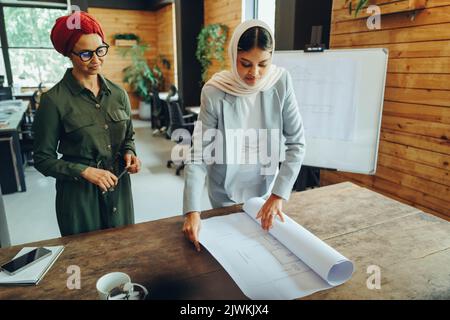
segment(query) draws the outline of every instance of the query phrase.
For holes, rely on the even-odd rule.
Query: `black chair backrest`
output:
[[[168,102],[169,112],[170,122],[170,126],[172,131],[183,127],[185,123],[181,109],[177,101],[171,101],[173,102]]]
[[[174,96],[178,93],[178,90],[176,86],[172,84],[169,89],[168,94],[167,100],[168,99],[169,99]]]
[[[13,98],[12,93],[12,88],[10,87],[0,87],[0,101],[5,100],[11,100]]]
[[[182,99],[181,95],[176,86],[172,84],[169,89],[168,94],[166,101],[177,101],[183,114],[186,114],[184,107],[183,99]],[[175,100],[171,97],[175,97],[173,96],[177,96],[177,99]]]

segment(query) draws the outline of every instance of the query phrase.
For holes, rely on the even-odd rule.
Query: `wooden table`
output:
[[[311,295],[305,299],[450,299],[450,223],[351,183],[342,183],[294,194],[284,209],[286,213],[354,262],[356,270],[352,278],[341,286]],[[246,299],[244,295],[216,260],[204,249],[199,253],[195,252],[190,244],[184,239],[181,229],[183,220],[181,216],[114,229],[106,230],[34,243],[28,246],[65,244],[66,249],[38,286],[28,287],[0,287],[0,299],[97,299],[95,285],[98,278],[108,272],[121,271],[130,275],[132,280],[147,287],[152,299]],[[81,270],[81,290],[70,290],[65,286],[68,278],[67,268],[72,265],[78,265]],[[365,284],[370,275],[366,269],[371,265],[378,265],[381,271],[381,289],[369,290]],[[203,212],[204,218],[239,211],[239,206]],[[19,247],[0,249],[0,261],[8,260],[19,251]]]

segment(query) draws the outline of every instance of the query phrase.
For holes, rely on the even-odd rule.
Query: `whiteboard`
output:
[[[297,99],[305,130],[306,146],[306,152],[303,164],[311,166],[355,173],[375,174],[376,170],[377,159],[388,57],[388,50],[383,48],[373,49],[343,49],[312,53],[306,53],[302,51],[275,51],[273,61],[275,65],[286,68],[292,77],[295,94]]]

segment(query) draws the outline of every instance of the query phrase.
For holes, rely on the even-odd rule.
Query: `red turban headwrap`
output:
[[[79,38],[85,34],[98,34],[104,42],[104,34],[100,24],[92,15],[82,11],[78,11],[71,14],[71,15],[59,17],[56,21],[54,26],[52,29],[50,37],[54,47],[57,51],[65,56],[69,56]]]

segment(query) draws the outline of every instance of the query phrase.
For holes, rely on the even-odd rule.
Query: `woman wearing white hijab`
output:
[[[215,74],[203,87],[201,97],[201,109],[193,138],[193,147],[191,151],[191,158],[187,161],[185,171],[184,208],[185,221],[183,231],[188,239],[193,242],[197,250],[200,251],[198,239],[200,227],[201,196],[203,192],[206,179],[209,198],[214,208],[241,203],[252,197],[263,197],[267,199],[257,216],[264,230],[269,230],[276,215],[284,222],[282,211],[282,199],[288,200],[294,183],[298,175],[305,153],[304,129],[292,85],[291,77],[287,71],[272,64],[272,54],[275,47],[273,34],[266,23],[256,20],[250,20],[240,24],[234,32],[229,45],[229,53],[233,71],[223,71]],[[215,163],[205,157],[205,151],[215,149]],[[243,130],[257,132],[244,137],[239,135]],[[284,136],[286,149],[280,151],[280,144]],[[213,139],[207,132],[211,129],[216,129]],[[270,154],[269,164],[262,156]],[[278,171],[279,160],[284,154],[284,158]],[[224,155],[224,160],[221,164],[219,155]],[[235,137],[242,138],[236,145]],[[195,150],[198,145],[202,146],[202,150]],[[237,153],[238,163],[233,162]],[[258,159],[254,163],[250,159]]]

